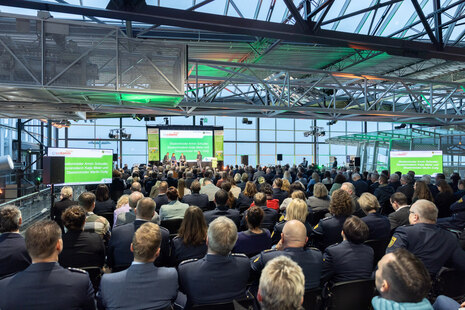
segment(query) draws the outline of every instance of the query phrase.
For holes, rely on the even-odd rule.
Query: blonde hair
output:
[[[298,198],[294,198],[290,203],[286,209],[286,213],[285,220],[287,221],[294,220],[298,220],[303,223],[305,223],[308,214],[308,210],[307,203],[303,200]]]
[[[305,291],[305,278],[301,267],[288,257],[282,255],[270,260],[262,271],[259,283],[259,293],[262,299],[261,304],[261,309],[265,310],[276,309],[285,310],[296,309],[300,309]]]
[[[123,206],[124,205],[129,204],[129,195],[122,195],[118,200],[116,205],[116,209],[117,209]]]
[[[305,200],[306,198],[305,193],[303,191],[299,190],[296,191],[295,191],[291,194],[291,198],[294,199],[298,198],[299,199]]]
[[[63,198],[66,198],[71,199],[73,195],[73,191],[72,187],[68,186],[64,186],[61,190],[61,192],[60,193]]]
[[[283,184],[281,188],[281,190],[286,191],[289,193],[290,193],[290,184],[289,180],[285,179],[282,180]]]
[[[363,193],[359,199],[358,198],[358,202],[362,210],[366,213],[368,213],[373,210],[377,211],[380,209],[380,205],[377,199],[373,194],[369,193]]]
[[[328,196],[328,191],[325,185],[320,182],[319,182],[315,184],[313,190],[313,196],[317,197],[318,198],[323,198]]]
[[[134,258],[142,261],[147,262],[153,259],[156,253],[160,246],[161,242],[161,233],[160,229],[158,225],[150,222],[147,222],[140,226],[141,227],[135,231],[132,243],[134,255]]]

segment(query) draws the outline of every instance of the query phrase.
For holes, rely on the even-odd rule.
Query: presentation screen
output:
[[[414,171],[416,176],[429,175],[433,175],[439,173],[443,173],[443,156],[442,151],[390,151],[390,172],[393,173],[399,171],[405,174],[409,171]]]
[[[207,157],[213,157],[213,130],[188,130],[166,129],[160,129],[159,138],[160,136],[160,159],[161,161],[168,152],[171,159],[172,153],[175,153],[176,158],[178,161],[181,154],[184,153],[187,161],[195,161],[197,157],[197,152],[200,151],[204,160]]]
[[[112,183],[113,150],[95,149],[53,148],[48,148],[47,156],[53,158],[61,158],[65,160],[55,162],[61,162],[64,167],[51,167],[51,169],[58,171],[62,174],[64,174],[57,179],[63,180],[63,183],[55,185],[70,185],[89,184]]]

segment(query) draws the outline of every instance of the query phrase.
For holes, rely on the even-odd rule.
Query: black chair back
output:
[[[252,310],[254,309],[254,305],[255,299],[253,298],[249,298],[241,300],[240,300],[224,303],[219,303],[200,305],[195,305],[188,308],[188,309],[195,310],[215,310],[219,309],[224,310],[235,310],[235,306],[234,303],[236,303],[248,310]]]
[[[328,298],[326,302],[326,310],[338,310],[361,309],[359,310],[369,309],[375,290],[375,284],[373,279],[366,279],[362,280],[348,281],[334,284],[329,290],[328,294]]]
[[[330,212],[326,209],[324,210],[320,210],[312,213],[312,217],[310,223],[312,227],[313,227],[318,224],[320,220],[324,218],[327,213],[329,213]]]
[[[390,240],[388,239],[384,239],[386,240],[369,240],[365,241],[365,244],[371,247],[374,251],[374,268],[384,255],[385,255],[386,249],[388,245]]]
[[[329,192],[331,189],[333,184],[325,184],[325,186]]]
[[[112,212],[105,212],[98,214],[98,215],[103,217],[107,219],[110,224],[112,230],[113,226],[114,220],[114,213]]]
[[[305,310],[320,310],[322,305],[322,298],[321,296],[322,292],[322,288],[316,288],[305,291],[303,304],[302,305]]]
[[[465,296],[465,271],[462,271],[451,268],[443,268],[436,277],[436,281],[435,285],[437,289],[437,294],[445,295],[454,299],[458,299]]]
[[[183,219],[173,219],[171,220],[167,220],[161,221],[161,226],[164,227],[169,230],[171,236],[177,234],[180,227]]]
[[[89,275],[90,280],[93,286],[95,294],[98,291],[102,275],[102,271],[100,267],[96,266],[89,266],[87,267],[79,267],[79,269],[85,270]]]

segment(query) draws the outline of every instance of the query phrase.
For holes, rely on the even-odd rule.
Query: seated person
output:
[[[270,261],[263,270],[261,275],[257,297],[257,299],[261,306],[261,309],[273,310],[290,309],[301,309],[301,305],[303,302],[305,290],[304,284],[305,282],[305,278],[300,266],[291,259],[285,256],[279,256]]]
[[[110,197],[109,189],[107,185],[103,184],[101,184],[97,186],[96,193],[96,205],[94,211],[95,214],[100,215],[104,213],[111,213],[115,211],[116,203]]]
[[[322,282],[330,282],[335,283],[347,281],[366,279],[370,278],[373,270],[373,266],[374,252],[372,248],[363,244],[367,239],[369,232],[368,226],[359,218],[355,216],[350,216],[345,220],[341,234],[343,239],[342,243],[332,245],[327,247],[323,255],[323,259]]]
[[[201,194],[199,193],[201,188],[200,183],[199,181],[195,180],[194,180],[191,185],[190,187],[191,191],[191,195],[186,195],[182,198],[181,202],[188,204],[190,206],[197,206],[204,211],[207,211],[209,206],[209,200],[207,195],[205,194]]]
[[[410,207],[407,203],[407,198],[404,193],[399,192],[395,192],[397,193],[392,194],[390,200],[392,207],[395,211],[393,213],[389,214],[388,219],[390,222],[392,232],[395,229],[400,226],[407,225],[409,224],[409,215]]]
[[[461,270],[465,270],[465,251],[461,249],[456,237],[454,234],[436,225],[438,210],[433,202],[420,199],[415,202],[410,208],[409,220],[411,225],[399,227],[396,229],[385,253],[390,253],[399,248],[405,248],[421,260],[431,275],[436,275],[442,267],[446,265]]]
[[[234,253],[242,253],[250,257],[257,254],[266,249],[271,248],[271,244],[270,233],[266,228],[260,228],[264,215],[264,211],[260,208],[256,206],[250,208],[247,212],[245,216],[245,220],[249,230],[238,233],[238,239],[233,250]]]
[[[286,209],[284,220],[276,224],[273,231],[272,236],[271,235],[273,245],[278,243],[281,238],[281,234],[284,226],[287,221],[294,220],[298,220],[302,222],[306,228],[308,237],[312,231],[312,227],[310,225],[306,220],[308,216],[308,210],[307,203],[303,200],[298,198],[294,198],[291,202]],[[299,193],[304,193],[299,191],[298,191],[293,193],[293,195]]]
[[[322,264],[322,254],[318,249],[312,248],[306,248],[306,244],[308,240],[306,229],[303,223],[297,220],[290,220],[284,226],[280,241],[274,250],[266,250],[251,259],[251,268],[256,273],[260,273],[268,262],[274,258],[282,255],[290,257],[294,261],[302,268],[305,276],[305,290],[318,287],[320,283],[320,279]]]
[[[330,203],[330,199],[328,195],[328,191],[326,187],[323,183],[319,182],[314,185],[313,192],[313,196],[309,197],[307,200],[307,204],[309,205],[313,212],[324,210],[328,210]]]
[[[329,212],[333,215],[331,217],[323,218],[313,229],[311,238],[316,246],[322,250],[323,250],[328,246],[342,241],[341,233],[343,225],[346,219],[351,215],[353,210],[352,199],[348,193],[342,189],[334,191],[331,197]]]
[[[22,223],[22,217],[19,208],[13,205],[8,205],[0,208],[0,278],[5,276],[14,274],[27,268],[31,263],[31,259],[26,249],[26,245],[23,236],[18,232]]]
[[[178,276],[175,268],[155,267],[154,262],[156,258],[160,253],[160,247],[162,239],[160,227],[154,223],[146,222],[140,226],[140,227],[134,234],[130,248],[134,255],[134,261],[128,269],[123,271],[104,275],[101,281],[98,297],[100,304],[106,309],[164,309],[172,304],[177,297],[178,287]]]
[[[214,194],[214,201],[217,207],[213,210],[205,212],[204,214],[207,224],[211,223],[212,221],[221,216],[225,216],[231,219],[236,225],[238,228],[240,221],[241,217],[238,210],[232,209],[227,205],[229,196],[225,190],[221,189]]]
[[[164,205],[160,209],[160,220],[162,221],[174,219],[183,219],[185,211],[190,206],[182,202],[178,201],[178,192],[176,187],[170,187],[167,192],[166,196],[167,195],[169,203]]]
[[[58,264],[58,257],[62,249],[61,229],[55,221],[47,220],[34,223],[26,230],[25,237],[26,248],[32,260],[32,264],[24,270],[13,276],[0,280],[0,309],[91,309],[95,309],[94,296],[94,291],[87,272],[77,269],[65,269]]]
[[[62,231],[63,233],[64,231],[64,227],[62,222],[61,221],[61,216],[64,211],[65,210],[69,207],[77,204],[76,202],[72,200],[73,198],[73,191],[72,187],[68,186],[65,186],[61,189],[60,194],[60,200],[55,202],[51,208],[50,210],[51,212],[51,219],[57,222],[57,224],[61,227]]]
[[[186,211],[177,235],[172,241],[171,246],[171,253],[170,260],[172,266],[178,266],[182,261],[190,259],[199,259],[204,257],[207,253],[206,236],[207,238],[207,225],[205,221],[204,215],[199,207],[195,206],[190,206]]]
[[[189,305],[219,303],[230,302],[234,299],[244,299],[246,296],[246,288],[249,276],[250,263],[248,257],[243,254],[230,254],[237,240],[237,228],[233,221],[226,217],[222,216],[209,223],[207,238],[208,253],[204,258],[188,260],[181,263],[178,267],[180,290],[187,295],[187,301]]]
[[[72,206],[64,211],[62,215],[62,221],[67,230],[67,231],[63,236],[63,249],[59,256],[59,262],[62,267],[73,267],[77,268],[86,267],[98,267],[102,268],[105,262],[105,247],[103,241],[97,234],[83,231],[85,222],[86,214],[83,208],[79,206]]]
[[[388,218],[380,214],[380,206],[377,199],[373,194],[367,193],[363,193],[358,201],[361,208],[366,215],[366,216],[361,218],[367,225],[369,229],[369,233],[368,240],[389,240],[390,236],[391,227]]]
[[[86,222],[84,227],[84,231],[96,233],[106,242],[110,239],[111,233],[110,229],[110,225],[107,219],[101,216],[96,215],[93,211],[95,208],[96,199],[95,195],[91,192],[83,192],[78,198],[79,205],[86,211]]]
[[[273,198],[273,191],[271,185],[266,183],[264,183],[260,185],[260,191],[266,195],[267,205],[267,207],[273,209],[277,211],[279,211],[279,200]],[[253,206],[256,204],[252,203],[251,206]]]
[[[264,218],[262,222],[262,228],[265,228],[272,232],[273,229],[275,224],[278,219],[279,215],[277,211],[273,209],[267,207],[267,201],[266,196],[263,192],[259,192],[254,195],[254,196],[253,200],[255,205],[261,208],[264,212]],[[240,226],[242,230],[245,230],[246,228],[245,218],[243,218]]]
[[[378,262],[378,268],[376,272],[375,279],[376,287],[380,295],[373,298],[372,303],[375,310],[396,309],[405,309],[432,310],[431,304],[426,298],[431,288],[431,282],[429,274],[422,262],[411,253],[404,249],[398,249],[386,255]],[[457,308],[446,308],[448,309],[459,309]]]
[[[465,301],[460,304],[458,302],[451,298],[443,295],[439,295],[441,296],[438,296],[433,305],[433,309],[436,310],[462,309],[465,308]]]
[[[253,202],[253,198],[257,191],[256,187],[254,183],[250,181],[245,182],[245,187],[242,193],[240,193],[238,198],[236,201],[236,209],[238,209],[241,213],[248,209],[251,205]]]
[[[460,198],[459,200],[455,202],[450,206],[450,210],[452,213],[451,217],[439,218],[437,221],[438,225],[445,228],[449,228],[457,230],[461,230],[465,228],[465,203],[463,198]]]

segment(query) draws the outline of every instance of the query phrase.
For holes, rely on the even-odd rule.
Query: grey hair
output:
[[[210,223],[209,225],[207,234],[208,238],[208,248],[217,254],[225,256],[229,254],[234,247],[238,237],[236,224],[230,219],[224,216],[220,216]]]
[[[21,212],[19,208],[13,205],[7,205],[2,208],[0,208],[0,233],[11,232],[15,231],[19,229],[21,216]]]

